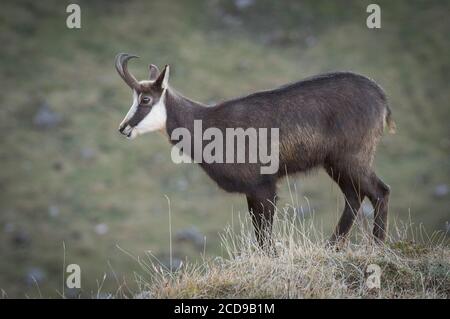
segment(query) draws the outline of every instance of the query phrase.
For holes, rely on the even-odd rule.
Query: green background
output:
[[[4,297],[60,297],[64,262],[80,264],[82,271],[82,289],[68,296],[103,296],[123,285],[132,292],[135,286],[133,273],[143,271],[129,255],[142,256],[149,251],[163,262],[169,257],[169,211],[166,196],[170,199],[172,235],[192,226],[207,240],[202,248],[187,242],[172,241],[174,259],[194,261],[203,256],[223,255],[219,235],[226,225],[247,214],[244,196],[223,193],[196,165],[174,165],[170,158],[170,145],[160,133],[148,134],[130,142],[118,134],[117,127],[131,104],[131,92],[114,70],[114,56],[121,51],[142,56],[130,64],[130,69],[140,80],[147,77],[147,63],[171,65],[171,85],[190,98],[209,103],[271,88],[318,73],[337,70],[350,70],[373,78],[386,90],[398,129],[397,135],[385,135],[377,151],[376,171],[391,188],[390,222],[422,224],[428,233],[445,230],[450,217],[448,188],[450,183],[449,80],[449,1],[377,1],[382,10],[382,29],[372,31],[366,27],[366,6],[372,1],[160,1],[80,1],[82,29],[66,28],[66,1],[3,1],[0,13],[0,125],[2,129],[0,159],[0,291]],[[343,202],[340,191],[324,173],[293,177],[280,183],[281,207],[291,202],[288,182],[296,202],[328,237],[339,217]],[[55,120],[50,126],[40,125],[37,119],[45,104]]]

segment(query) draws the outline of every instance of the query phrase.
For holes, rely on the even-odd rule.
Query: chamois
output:
[[[373,81],[364,76],[349,72],[340,72],[318,75],[271,90],[256,93],[208,106],[186,98],[169,86],[169,65],[160,72],[154,64],[149,66],[149,80],[138,81],[127,69],[127,61],[138,56],[121,53],[116,56],[115,66],[119,74],[133,92],[133,104],[119,127],[120,132],[130,139],[147,132],[161,130],[166,133],[171,143],[175,144],[178,140],[170,137],[176,128],[184,128],[193,133],[194,120],[202,120],[203,129],[216,128],[223,132],[228,128],[279,128],[279,169],[274,174],[260,174],[261,163],[199,163],[206,173],[225,191],[245,194],[258,243],[262,248],[270,246],[277,180],[289,174],[308,171],[321,166],[340,188],[345,198],[344,211],[329,242],[332,246],[346,238],[363,200],[367,196],[375,209],[373,233],[376,242],[383,242],[386,235],[389,193],[391,189],[375,174],[372,165],[376,148],[386,125],[392,134],[396,129],[383,89]]]

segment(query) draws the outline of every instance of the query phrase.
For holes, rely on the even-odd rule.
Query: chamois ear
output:
[[[156,79],[155,84],[156,85],[163,89],[165,89],[168,87],[168,83],[169,77],[170,69],[169,65],[166,65],[163,70],[160,74],[158,78]]]
[[[149,67],[149,80],[151,81],[155,81],[158,76],[159,72],[159,70],[157,66],[153,64],[150,64]]]

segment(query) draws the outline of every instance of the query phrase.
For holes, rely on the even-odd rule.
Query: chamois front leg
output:
[[[272,231],[273,216],[275,208],[276,194],[274,189],[266,190],[257,190],[256,194],[248,195],[247,196],[248,209],[252,219],[252,221],[255,231],[256,238],[260,248],[268,252],[273,248]]]

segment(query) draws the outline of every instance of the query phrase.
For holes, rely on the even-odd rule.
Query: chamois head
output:
[[[128,71],[127,62],[132,58],[137,58],[137,56],[131,55],[125,53],[121,53],[116,56],[115,65],[118,73],[133,92],[133,102],[127,114],[119,126],[119,132],[131,139],[145,133],[164,129],[166,124],[167,114],[166,116],[165,97],[168,87],[169,71],[169,67],[167,64],[161,73],[156,66],[152,64],[149,67],[149,80],[137,81],[135,77]]]

